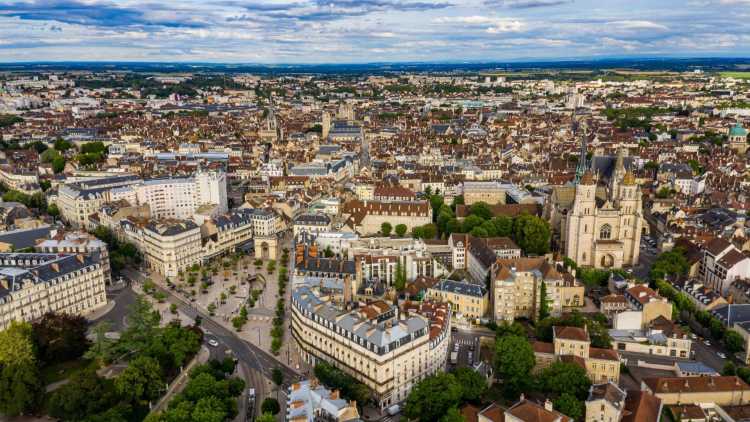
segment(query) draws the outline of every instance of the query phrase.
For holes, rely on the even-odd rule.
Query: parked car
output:
[[[721,358],[722,359],[726,359],[726,355],[725,354],[721,352],[717,352],[717,356]]]
[[[214,347],[218,347],[219,343],[214,339],[210,339],[206,342],[211,346]]]

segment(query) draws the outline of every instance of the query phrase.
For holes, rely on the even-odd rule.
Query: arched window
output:
[[[606,224],[601,227],[600,232],[600,239],[604,239],[605,240],[610,239],[611,235],[611,226],[607,224]]]

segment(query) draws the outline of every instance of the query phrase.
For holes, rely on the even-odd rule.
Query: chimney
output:
[[[553,411],[553,403],[547,398],[544,403],[544,408],[548,411]]]
[[[79,263],[83,264],[84,262],[84,256],[82,254],[78,254],[77,253],[76,258],[79,262]]]

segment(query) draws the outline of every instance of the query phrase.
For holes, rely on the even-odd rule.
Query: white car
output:
[[[722,359],[726,359],[726,355],[725,354],[721,352],[717,352],[717,356],[718,356]]]
[[[218,347],[219,344],[217,340],[213,339],[209,339],[207,342],[210,346],[214,347]]]
[[[704,343],[704,345],[708,346],[712,345],[711,344],[709,340],[705,340]]]

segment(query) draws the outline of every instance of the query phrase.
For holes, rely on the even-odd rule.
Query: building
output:
[[[75,227],[89,228],[89,216],[98,212],[105,203],[125,200],[131,205],[148,205],[151,217],[158,218],[191,219],[196,211],[202,206],[213,205],[213,212],[217,215],[228,211],[228,203],[226,185],[226,176],[223,172],[211,171],[199,171],[190,177],[143,180],[135,176],[121,176],[101,178],[62,185],[59,189],[57,204],[62,219]]]
[[[321,213],[302,213],[295,217],[293,223],[293,232],[295,239],[299,239],[302,234],[305,233],[313,238],[318,234],[322,232],[327,232],[331,231],[331,219],[328,215]]]
[[[624,330],[612,329],[608,331],[612,339],[613,347],[619,352],[637,353],[652,356],[659,356],[685,358],[691,358],[692,340],[676,326],[667,320],[668,324],[666,330],[658,326],[644,330]]]
[[[111,284],[111,272],[109,260],[109,256],[107,244],[89,233],[83,232],[67,232],[61,231],[50,233],[50,238],[39,242],[34,247],[36,251],[44,253],[64,253],[66,254],[77,253],[89,255],[96,254],[103,269],[106,284]]]
[[[379,301],[364,303],[347,310],[351,302],[344,299],[342,303],[334,303],[309,286],[301,286],[292,291],[291,318],[292,336],[299,347],[302,358],[311,366],[320,361],[326,361],[363,383],[371,390],[375,401],[381,410],[405,400],[414,385],[426,377],[444,369],[450,340],[450,310],[448,305],[428,302],[418,303],[406,302],[398,307]]]
[[[512,321],[517,318],[537,319],[539,315],[539,309],[541,301],[542,283],[545,285],[546,297],[551,315],[558,316],[562,313],[564,308],[582,306],[584,302],[584,287],[569,274],[560,272],[544,258],[520,258],[509,260],[497,259],[491,285],[491,314],[495,321]]]
[[[465,318],[470,320],[484,317],[488,311],[489,307],[489,296],[487,290],[484,285],[473,283],[466,281],[457,281],[445,279],[441,279],[438,283],[427,289],[426,297],[436,301],[448,303],[451,307],[453,315],[457,318]]]
[[[671,321],[672,317],[672,305],[667,298],[662,297],[655,291],[644,284],[640,284],[625,290],[624,295],[638,319],[642,328],[645,328],[650,323],[660,317]],[[615,321],[615,328],[626,328]],[[623,314],[623,312],[616,317],[616,321]]]
[[[594,173],[586,167],[586,155],[582,149],[576,185],[572,187],[566,186],[554,189],[545,213],[549,219],[556,237],[555,241],[568,258],[573,259],[579,266],[601,268],[620,268],[624,266],[633,266],[638,263],[640,241],[643,223],[641,197],[640,189],[632,172],[626,170],[624,165],[625,159],[622,149],[618,155],[607,186],[598,187]]]
[[[353,200],[344,204],[342,213],[348,215],[346,225],[360,235],[372,235],[380,233],[382,223],[389,223],[394,229],[397,225],[405,224],[409,233],[416,227],[432,223],[432,209],[428,201],[392,202],[365,201]]]
[[[598,384],[593,384],[590,388],[588,397],[585,403],[586,408],[585,417],[585,422],[619,422],[623,415],[627,393],[612,382]]]
[[[144,225],[140,231],[140,240],[133,243],[141,246],[141,250],[146,266],[165,277],[173,278],[177,277],[179,272],[191,266],[202,262],[203,252],[201,245],[201,232],[200,227],[190,220],[156,220]]]
[[[341,422],[361,422],[356,402],[343,399],[338,390],[331,391],[314,379],[294,383],[289,387],[286,411],[286,421],[293,422],[316,422],[320,421]]]
[[[548,398],[543,405],[528,400],[522,399],[507,409],[504,413],[504,418],[505,422],[574,422],[571,418],[554,410],[552,403]]]
[[[698,376],[694,377],[668,377],[646,378],[641,381],[641,389],[656,396],[665,405],[707,403],[713,403],[721,406],[747,404],[750,397],[750,386],[737,376]]]
[[[493,181],[466,181],[463,185],[464,204],[468,206],[480,202],[492,205],[497,204],[506,204],[506,189],[501,183]]]
[[[238,249],[248,246],[253,241],[253,226],[252,211],[245,209],[239,209],[227,214],[223,214],[205,221],[200,227],[200,231],[202,244],[202,260],[205,261],[214,257],[234,252]]]
[[[620,365],[619,354],[614,350],[591,347],[590,340],[586,327],[582,328],[562,326],[553,326],[553,343],[534,342],[533,346],[536,359],[535,371],[540,371],[557,361],[561,361],[574,363],[584,368],[593,383],[619,382]]]
[[[705,245],[699,269],[699,276],[707,286],[724,294],[727,293],[732,282],[742,279],[750,278],[750,259],[731,243],[725,239],[718,237],[712,240]]]
[[[1,253],[0,258],[0,330],[7,328],[11,321],[33,321],[48,312],[68,313],[74,315],[82,315],[103,307],[107,302],[105,287],[107,276],[99,256],[96,252],[89,255],[65,253]]]
[[[748,148],[748,131],[742,127],[741,123],[737,123],[729,129],[728,139],[730,148],[734,150],[738,153],[744,155]]]
[[[643,391],[633,390],[625,391],[612,382],[595,384],[590,387],[589,395],[585,403],[586,408],[585,417],[585,422],[640,422],[650,421],[657,422],[661,419],[662,409],[661,400],[653,395]]]

